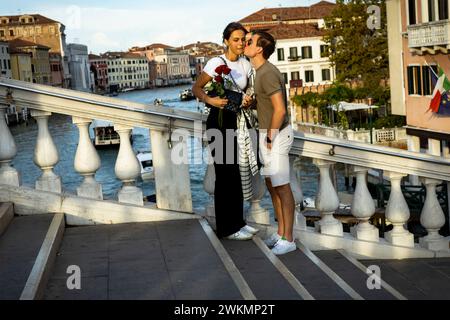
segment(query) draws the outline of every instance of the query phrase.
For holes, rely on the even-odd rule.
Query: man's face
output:
[[[250,58],[253,58],[263,49],[259,47],[258,48],[257,44],[259,37],[259,35],[252,35],[252,37],[246,41],[244,52],[245,55]]]

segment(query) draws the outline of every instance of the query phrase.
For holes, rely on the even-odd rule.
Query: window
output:
[[[434,21],[436,20],[435,9],[435,0],[428,0],[428,21]]]
[[[439,20],[444,20],[448,19],[448,0],[438,0],[438,4]]]
[[[433,66],[422,66],[422,70],[423,90],[423,95],[431,95],[434,89],[434,87],[437,81],[437,75],[438,71],[436,65],[431,65]]]
[[[305,82],[314,82],[314,72],[311,70],[306,70],[305,73]]]
[[[310,46],[304,46],[306,47],[302,47],[302,59],[311,59],[312,57],[312,47]]]
[[[422,93],[422,88],[420,78],[421,80],[421,75],[420,66],[408,66],[407,70],[408,90],[408,94],[411,95],[421,95]]]
[[[323,59],[323,57],[327,57],[328,53],[328,50],[329,46],[327,45],[320,45],[320,55]]]
[[[329,81],[331,80],[330,69],[322,69],[322,81]]]
[[[291,80],[299,80],[300,76],[299,77],[299,72],[291,72]]]
[[[278,61],[283,61],[285,60],[284,55],[284,49],[282,48],[278,48],[277,51]]]
[[[290,57],[289,55],[288,59],[293,60],[297,60],[298,55],[297,48],[298,47],[290,47],[289,49]]]
[[[14,36],[14,30],[10,29],[12,30],[9,30],[9,32],[10,36]]]
[[[7,63],[8,61],[8,69],[11,69],[11,62],[8,58]]]
[[[286,73],[282,73],[285,85],[286,84],[288,84],[288,74]]]
[[[5,31],[4,30],[0,30],[0,37],[4,37],[5,35]]]
[[[416,0],[408,0],[408,5],[409,21],[409,25],[413,25],[416,24]]]

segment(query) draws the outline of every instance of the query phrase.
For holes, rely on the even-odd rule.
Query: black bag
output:
[[[224,109],[227,110],[237,113],[239,111],[242,104],[242,93],[227,89],[225,89],[225,95],[227,100],[228,98],[228,103],[229,104],[225,105]]]

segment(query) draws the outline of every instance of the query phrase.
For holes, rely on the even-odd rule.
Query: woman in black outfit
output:
[[[220,132],[223,138],[223,144],[219,145],[214,144],[212,152],[216,178],[214,196],[215,203],[216,233],[219,238],[224,237],[235,240],[249,240],[258,230],[247,225],[243,218],[243,197],[238,158],[238,148],[236,136],[231,134],[237,129],[237,113],[224,109],[228,102],[226,98],[208,96],[203,90],[206,84],[218,76],[225,76],[233,81],[225,81],[225,88],[240,92],[245,91],[252,68],[249,62],[242,56],[245,46],[245,36],[247,31],[240,23],[232,22],[225,29],[223,33],[223,40],[226,47],[225,54],[211,59],[208,61],[193,87],[193,93],[209,107],[210,111],[207,121],[208,138],[211,145],[215,140],[214,135]],[[230,75],[218,74],[219,67],[224,65],[231,70]],[[251,97],[245,96],[243,102],[244,106],[251,103]],[[219,130],[214,133],[210,129]]]

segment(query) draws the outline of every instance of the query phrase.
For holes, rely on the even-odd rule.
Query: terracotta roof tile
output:
[[[0,16],[0,18],[8,18],[9,20],[9,25],[13,24],[17,25],[21,24],[22,25],[31,24],[35,25],[36,24],[57,23],[60,23],[47,17],[46,17],[39,14],[24,14],[22,15],[2,16]],[[24,23],[20,22],[20,18],[24,16],[31,16],[33,17],[35,21],[31,23]]]
[[[317,24],[280,24],[270,28],[268,31],[274,38],[278,40],[285,39],[305,38],[314,37],[320,37],[324,35],[324,30],[317,27]]]
[[[262,9],[238,21],[244,24],[265,23],[269,23],[277,20],[286,21],[299,20],[324,18],[325,16],[329,15],[336,5],[337,4],[325,1],[321,1],[309,7],[290,7],[268,8]]]
[[[39,44],[29,41],[18,38],[13,40],[8,41],[10,45],[10,48],[14,50],[18,48],[25,47],[35,47],[35,46],[42,49],[46,49],[50,50],[50,47]]]

